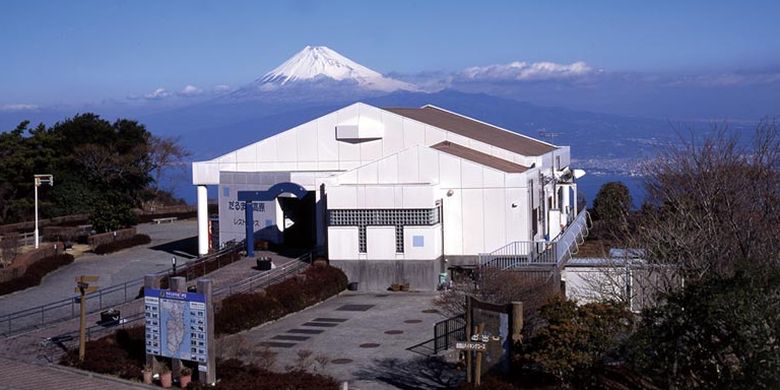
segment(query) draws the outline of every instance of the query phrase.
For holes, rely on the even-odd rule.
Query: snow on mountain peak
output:
[[[418,90],[412,84],[386,77],[379,73],[355,62],[333,50],[324,46],[306,46],[305,48],[276,68],[262,76],[257,82],[266,87],[265,89],[282,86],[300,81],[312,81],[317,78],[323,77],[339,81],[353,81],[363,88],[382,91],[409,90]]]

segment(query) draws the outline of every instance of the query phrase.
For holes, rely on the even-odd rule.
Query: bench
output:
[[[177,217],[169,217],[165,218],[157,218],[152,220],[155,224],[168,223],[172,223],[178,219]]]

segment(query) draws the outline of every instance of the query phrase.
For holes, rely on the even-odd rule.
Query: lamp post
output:
[[[34,239],[34,245],[36,249],[39,248],[39,237],[38,214],[38,187],[43,184],[48,184],[53,187],[53,175],[49,174],[34,174],[34,200],[35,216]]]

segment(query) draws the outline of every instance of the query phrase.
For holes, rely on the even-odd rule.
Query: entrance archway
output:
[[[238,191],[237,195],[238,201],[245,201],[246,251],[248,257],[254,257],[254,223],[253,206],[252,202],[261,202],[272,201],[283,194],[288,193],[299,199],[304,199],[308,193],[305,188],[297,184],[289,182],[275,184],[266,191]]]

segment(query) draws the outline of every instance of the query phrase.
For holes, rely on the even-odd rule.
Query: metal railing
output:
[[[214,290],[214,299],[218,300],[234,294],[249,292],[266,287],[279,281],[286,279],[290,276],[298,273],[310,265],[312,257],[310,252],[292,261],[286,263],[269,271],[250,277],[226,287]]]
[[[44,327],[56,323],[78,317],[80,299],[78,295],[60,300],[0,316],[0,336],[8,336],[25,331]],[[141,277],[118,284],[102,288],[85,296],[86,311],[92,313],[129,302],[140,297],[145,278]],[[241,248],[241,243],[235,243],[222,249],[215,253],[203,257],[179,267],[174,275],[171,270],[160,271],[155,274],[165,279],[171,276],[185,276],[189,280],[202,276],[235,261],[238,253]]]
[[[582,210],[560,235],[551,241],[518,241],[512,242],[490,253],[479,254],[479,266],[502,269],[508,269],[526,266],[553,266],[562,267],[575,254],[587,235],[590,223],[590,216],[587,210]]]
[[[437,322],[434,326],[434,354],[437,354],[442,351],[446,350],[455,345],[456,342],[465,340],[466,321],[464,315],[462,314]]]

